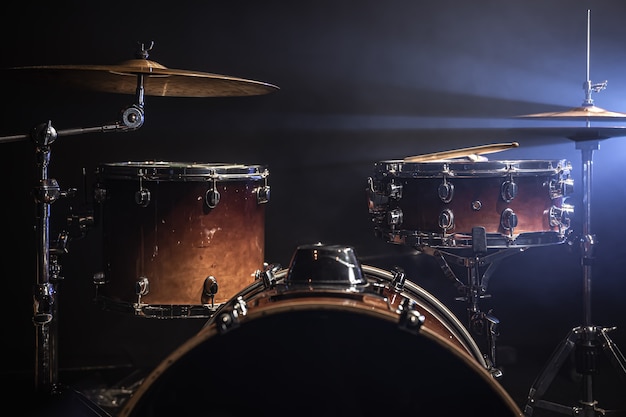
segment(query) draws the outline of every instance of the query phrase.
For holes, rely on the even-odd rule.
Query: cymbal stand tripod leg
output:
[[[580,241],[581,255],[581,263],[583,271],[583,325],[572,329],[555,350],[548,362],[535,380],[530,390],[524,410],[525,416],[531,416],[536,408],[541,408],[552,411],[575,416],[595,417],[604,416],[617,410],[605,410],[598,407],[593,393],[594,377],[597,371],[598,348],[601,347],[611,362],[620,372],[620,376],[626,379],[626,360],[618,348],[608,336],[608,331],[615,329],[592,325],[591,316],[591,285],[593,257],[595,238],[590,229],[592,164],[593,151],[599,149],[598,141],[583,141],[577,143],[577,148],[581,150],[583,166],[583,235]],[[582,376],[582,398],[579,406],[570,407],[541,399],[547,390],[568,356],[573,350],[575,354],[576,369]]]

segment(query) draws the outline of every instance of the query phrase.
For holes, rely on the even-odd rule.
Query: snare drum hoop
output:
[[[384,172],[388,176],[403,178],[439,178],[443,177],[458,178],[488,177],[513,175],[518,176],[536,176],[542,174],[550,175],[567,174],[571,169],[571,163],[564,159],[558,160],[505,160],[483,161],[457,161],[405,162],[401,160],[385,160],[377,162],[375,166],[378,172]]]
[[[225,181],[246,179],[253,180],[261,180],[269,176],[269,171],[265,165],[247,165],[227,163],[196,163],[153,161],[140,162],[136,161],[121,162],[103,163],[97,167],[96,174],[105,178],[123,180],[132,180],[140,178],[145,181]]]
[[[418,248],[423,247],[434,247],[454,249],[455,248],[471,248],[473,245],[472,236],[466,234],[454,233],[447,235],[432,233],[421,232],[410,230],[391,230],[382,228],[378,231],[383,234],[389,243],[406,245]],[[540,232],[524,232],[511,237],[498,233],[486,233],[487,247],[491,249],[524,248],[534,246],[540,246],[560,244],[565,242],[569,233],[562,233],[555,231],[542,231]]]

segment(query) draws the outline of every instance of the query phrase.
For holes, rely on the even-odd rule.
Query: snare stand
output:
[[[486,292],[489,279],[495,268],[500,261],[509,256],[524,251],[528,247],[510,247],[488,254],[486,234],[484,227],[472,227],[472,241],[471,256],[465,256],[436,249],[426,246],[420,246],[418,250],[434,257],[437,261],[445,276],[455,282],[457,289],[466,294],[454,300],[467,302],[469,306],[467,306],[469,329],[481,336],[486,335],[488,353],[483,355],[486,361],[488,371],[496,378],[502,377],[502,371],[497,367],[496,356],[496,339],[499,334],[498,330],[499,320],[493,315],[491,310],[484,312],[480,310],[479,300],[491,297]],[[463,283],[456,277],[449,264],[447,259],[467,269],[467,284]],[[480,275],[483,268],[484,272]]]
[[[626,359],[608,335],[608,332],[615,329],[593,325],[591,318],[591,286],[594,245],[596,241],[595,236],[591,234],[590,222],[591,218],[591,196],[592,162],[593,151],[599,149],[598,137],[591,140],[576,141],[576,148],[581,150],[583,167],[583,214],[582,237],[580,238],[581,264],[583,271],[583,324],[572,329],[553,353],[548,364],[544,368],[531,387],[524,410],[525,416],[532,416],[534,409],[539,408],[570,415],[590,417],[603,416],[611,412],[598,407],[593,394],[593,376],[597,370],[597,359],[600,346],[611,362],[621,373],[621,377],[626,377]],[[542,399],[550,384],[570,354],[573,349],[575,353],[576,371],[582,375],[582,398],[579,406],[569,407]],[[580,140],[580,137],[569,137],[573,140]]]

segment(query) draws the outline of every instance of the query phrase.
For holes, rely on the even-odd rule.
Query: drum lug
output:
[[[454,185],[451,183],[447,182],[446,178],[444,177],[442,182],[438,187],[438,195],[440,199],[443,203],[449,203],[452,201],[454,194]]]
[[[573,191],[574,185],[573,179],[569,178],[563,178],[557,181],[551,181],[549,185],[549,190],[551,199],[559,198],[570,195]]]
[[[396,209],[390,210],[387,214],[387,223],[391,226],[398,226],[402,224],[403,220],[403,213],[401,209],[397,208]]]
[[[420,329],[422,325],[425,321],[425,316],[417,311],[417,303],[413,300],[406,298],[398,309],[402,310],[400,312],[399,326],[400,328],[413,334],[418,334]]]
[[[280,265],[269,265],[265,262],[263,270],[257,270],[255,273],[255,280],[262,280],[265,288],[271,288],[275,286],[277,280],[275,274],[277,272],[282,269]]]
[[[368,177],[367,181],[368,185],[367,190],[366,188],[368,207],[369,214],[377,214],[386,210],[387,205],[389,201],[389,198],[381,192],[379,191],[380,187],[380,183],[373,180],[372,177]]]
[[[552,206],[549,211],[549,223],[551,227],[556,227],[568,229],[570,224],[570,215],[573,211],[573,206],[564,203],[561,207]]]
[[[214,303],[214,297],[217,293],[219,289],[218,283],[214,276],[209,276],[204,280],[202,293],[201,298],[201,304],[211,304],[212,307]]]
[[[96,186],[93,192],[94,196],[94,200],[99,203],[101,203],[105,201],[107,196],[107,191],[106,189],[99,186]]]
[[[149,189],[141,187],[135,194],[135,200],[136,204],[142,207],[147,207],[149,204],[151,200],[151,194],[149,190]]]
[[[97,271],[99,272],[94,273],[93,278],[92,278],[95,285],[97,286],[106,284],[107,282],[105,273],[101,271]]]
[[[402,194],[403,188],[402,184],[396,184],[394,180],[391,180],[387,185],[387,190],[386,188],[387,195],[389,198],[398,200],[402,198]]]
[[[515,228],[518,224],[518,220],[517,216],[513,210],[508,208],[502,212],[501,217],[501,222],[500,220],[501,225],[505,230],[510,231],[511,236]]]
[[[147,277],[140,277],[138,281],[135,284],[135,293],[138,297],[140,303],[140,297],[147,295],[149,292],[149,288],[150,286],[149,281]]]
[[[518,193],[518,186],[511,177],[501,184],[501,196],[504,201],[508,203],[512,201],[516,197]]]
[[[243,317],[247,315],[247,305],[245,301],[242,296],[239,296],[233,307],[231,311],[220,314],[218,318],[216,323],[221,335],[235,328],[239,327],[240,323],[240,317]]]
[[[403,269],[399,267],[394,267],[393,272],[393,278],[391,284],[392,289],[397,293],[401,293],[404,289],[405,284],[406,280],[406,277]]]
[[[263,187],[259,187],[256,192],[257,200],[257,204],[264,204],[269,202],[270,198],[270,186],[268,185],[264,185]]]
[[[440,212],[438,222],[440,228],[444,230],[444,232],[453,228],[454,226],[454,214],[452,210],[450,209],[445,209]]]
[[[212,189],[207,190],[205,196],[205,201],[208,207],[212,209],[216,207],[218,204],[220,200],[220,195],[219,191],[214,188],[210,188]]]

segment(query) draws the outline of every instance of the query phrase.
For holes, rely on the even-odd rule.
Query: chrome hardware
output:
[[[104,273],[105,272],[100,271],[93,274],[93,281],[96,286],[106,284],[106,277]]]
[[[438,195],[440,199],[443,203],[447,203],[451,202],[454,195],[454,185],[451,183],[447,182],[446,178],[444,177],[442,182],[438,187]]]
[[[257,270],[254,275],[256,280],[262,280],[265,288],[270,288],[275,285],[277,280],[275,274],[281,269],[281,265],[277,264],[271,264],[264,263],[262,270]]]
[[[471,206],[472,210],[477,211],[478,211],[482,208],[482,204],[481,201],[477,200],[473,201],[472,200]]]
[[[206,191],[205,200],[205,201],[208,207],[212,208],[216,207],[220,200],[220,194],[218,190],[210,189]]]
[[[425,316],[420,313],[416,308],[418,304],[413,300],[407,298],[403,302],[399,308],[400,312],[399,327],[404,330],[417,335],[422,325],[425,321]]]
[[[214,297],[218,292],[219,288],[217,280],[213,276],[209,276],[204,279],[202,294],[201,297],[201,304],[209,304],[214,305]]]
[[[573,193],[574,185],[574,180],[570,178],[562,178],[564,179],[554,180],[550,181],[549,186],[549,191],[551,199],[554,199],[570,195]]]
[[[220,333],[224,333],[239,326],[239,318],[245,316],[247,313],[247,305],[245,301],[242,296],[239,296],[236,301],[231,310],[231,311],[222,313],[217,319],[217,325]]]
[[[440,228],[444,229],[444,231],[446,231],[453,228],[454,226],[454,215],[452,210],[450,209],[445,209],[440,212],[438,222]]]
[[[506,202],[510,202],[517,196],[518,192],[518,186],[511,177],[501,184],[501,195],[502,199]]]
[[[515,227],[517,227],[518,221],[517,216],[512,209],[508,208],[502,212],[501,217],[501,222],[500,220],[501,225],[505,230],[509,230],[512,234]]]
[[[93,192],[94,196],[94,200],[99,203],[100,203],[106,200],[107,194],[107,190],[104,188],[99,187],[95,187]]]
[[[221,197],[219,192],[216,187],[216,181],[214,180],[211,188],[206,191],[205,197],[205,201],[208,207],[212,209],[216,207],[217,206],[219,202]]]
[[[257,188],[256,193],[257,200],[257,204],[264,204],[269,202],[270,198],[270,186],[266,184],[264,186]]]
[[[387,214],[387,223],[391,226],[398,226],[402,224],[403,220],[403,213],[401,209],[395,208],[397,209],[390,210]]]
[[[405,285],[406,279],[406,277],[403,269],[399,267],[395,267],[393,270],[393,277],[392,281],[390,285],[396,293],[401,293],[403,290]]]
[[[387,184],[387,188],[386,192],[388,197],[394,199],[400,199],[402,198],[402,194],[403,188],[402,184],[397,184],[392,180]]]
[[[139,297],[147,295],[149,292],[149,281],[147,277],[140,277],[140,278],[135,284],[135,292]]]
[[[563,203],[561,207],[552,206],[549,210],[548,216],[549,220],[549,225],[552,227],[562,227],[569,228],[570,222],[570,216],[574,210],[573,206]]]
[[[141,187],[135,194],[135,200],[136,204],[142,207],[147,207],[149,204],[151,200],[151,195],[150,191],[146,188]]]

